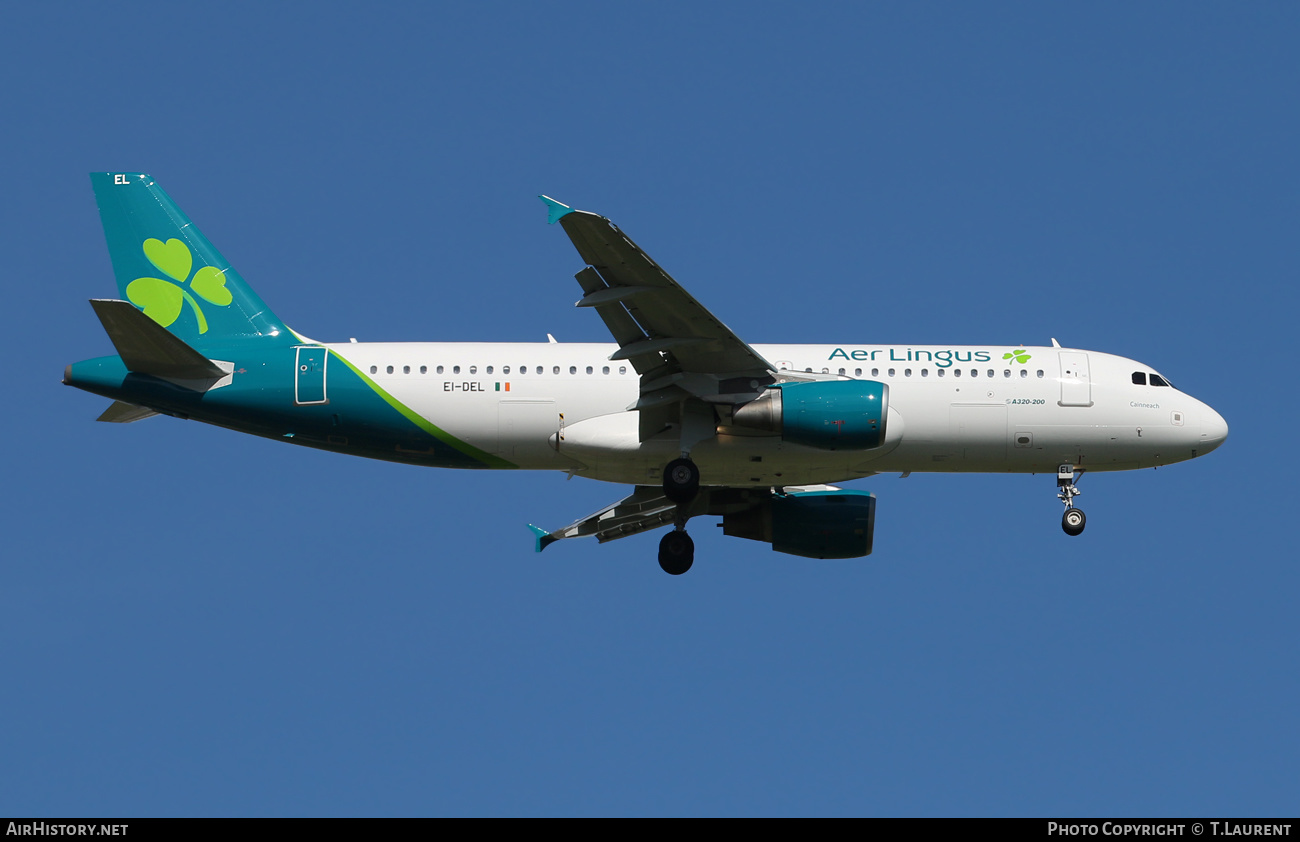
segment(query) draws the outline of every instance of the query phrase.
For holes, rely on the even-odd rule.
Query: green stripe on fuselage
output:
[[[158,378],[129,372],[120,357],[114,356],[81,361],[66,368],[66,384],[109,398],[152,408],[166,413],[303,446],[407,464],[451,468],[518,468],[515,464],[473,447],[422,418],[339,356],[345,367],[331,366],[328,373],[328,403],[297,405],[295,401],[295,347],[271,348],[251,356],[246,348],[218,350],[214,357],[234,362],[231,383],[203,392],[183,388]]]
[[[343,363],[377,395],[412,423],[444,444],[481,463],[484,467],[501,469],[514,468],[519,466],[481,450],[459,439],[438,427],[407,406],[375,382],[349,361],[331,349],[331,355]]]

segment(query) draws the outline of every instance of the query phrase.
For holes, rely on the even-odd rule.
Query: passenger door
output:
[[[1062,351],[1059,355],[1061,370],[1060,384],[1061,384],[1060,406],[1092,406],[1089,366],[1087,354],[1082,352]]]

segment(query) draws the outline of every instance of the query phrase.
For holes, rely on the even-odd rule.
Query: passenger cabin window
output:
[[[880,376],[879,375],[879,369],[875,368],[874,367],[871,371],[871,376],[876,377]]]
[[[405,365],[407,366],[403,366],[403,373],[406,374],[410,374],[411,370],[409,365]]]
[[[394,372],[394,367],[390,365],[386,367],[386,373],[391,374]]]
[[[553,374],[557,375],[560,374],[560,366],[553,366]]]
[[[1135,385],[1147,385],[1146,373],[1139,371],[1137,372],[1133,372],[1132,377],[1132,383]]]
[[[577,367],[575,366],[570,366],[569,371],[570,375],[576,375],[577,371]]]
[[[1024,369],[1020,370],[1020,377],[1023,379],[1028,377],[1028,370]]]
[[[459,374],[461,370],[460,366],[458,365],[454,365],[452,371],[453,374]]]
[[[542,375],[544,370],[542,366],[538,366],[537,365],[535,371],[537,375]]]
[[[376,374],[377,372],[377,366],[372,365],[370,368],[370,373],[372,374]]]
[[[504,366],[502,369],[502,373],[505,374],[509,374],[510,372],[510,366]]]
[[[621,375],[625,375],[626,373],[626,366],[620,366],[619,369],[619,374]]]
[[[954,369],[953,373],[955,377],[960,377],[961,375],[961,370],[959,369]]]
[[[486,373],[490,375],[491,374],[493,373],[493,366],[487,366],[486,369]]]
[[[1152,373],[1150,376],[1150,382],[1152,386],[1168,387],[1170,384],[1159,375]]]
[[[444,372],[444,366],[440,365],[436,367],[436,373],[439,374],[443,374]]]
[[[1042,379],[1044,376],[1044,371],[1042,370],[1037,370],[1036,374],[1037,378]]]
[[[423,365],[421,366],[420,367],[420,374],[427,374],[427,366]]]
[[[593,374],[594,370],[592,366],[587,366],[585,370],[587,375]]]
[[[602,375],[606,375],[610,374],[610,368],[609,366],[605,366],[603,367],[602,368]]]

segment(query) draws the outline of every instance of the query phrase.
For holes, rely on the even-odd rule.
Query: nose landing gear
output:
[[[1074,465],[1068,464],[1058,465],[1058,497],[1064,504],[1066,508],[1062,519],[1062,529],[1067,535],[1076,536],[1082,533],[1086,525],[1086,517],[1082,510],[1073,507],[1073,498],[1081,493],[1075,484],[1076,474]],[[1084,473],[1084,469],[1080,469],[1076,472],[1079,477]]]

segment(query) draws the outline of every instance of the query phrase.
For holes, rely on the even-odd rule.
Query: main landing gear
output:
[[[1073,507],[1073,498],[1081,493],[1075,484],[1076,474],[1074,465],[1068,464],[1058,465],[1058,498],[1066,505],[1062,520],[1062,529],[1067,535],[1076,536],[1082,533],[1086,524],[1086,517],[1083,511]],[[1084,469],[1080,469],[1076,472],[1079,477],[1084,473]]]
[[[681,525],[666,534],[661,539],[658,558],[661,568],[670,575],[680,575],[688,571],[693,564],[694,550],[694,545],[693,541]]]
[[[663,484],[665,496],[674,503],[681,504],[689,503],[698,492],[700,481],[700,471],[693,461],[688,458],[678,458],[669,462],[664,471]]]
[[[699,490],[700,480],[700,471],[693,461],[684,456],[668,463],[664,470],[663,487],[665,496],[679,507],[674,529],[661,538],[658,558],[661,568],[671,575],[681,575],[692,567],[694,555],[694,543],[685,530],[687,518],[684,512],[689,503],[695,498]]]

